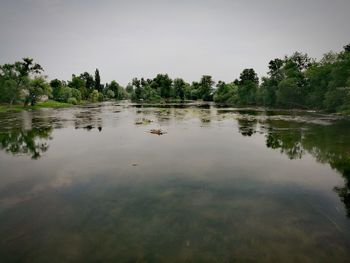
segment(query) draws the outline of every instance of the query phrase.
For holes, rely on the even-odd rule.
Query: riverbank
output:
[[[43,108],[65,108],[75,106],[72,104],[55,101],[49,100],[50,101],[40,102],[33,106],[15,105],[0,105],[0,112],[18,111],[27,110],[35,110]]]
[[[90,102],[84,101],[76,105],[72,104],[50,100],[43,102],[39,102],[34,106],[25,106],[21,104],[19,105],[11,105],[7,104],[3,105],[0,104],[0,112],[20,111],[25,110],[35,110],[45,108],[68,108],[73,106],[82,105],[88,104]],[[253,107],[246,107],[234,105],[211,102],[218,108],[234,107],[241,108],[246,110],[248,109],[252,110],[252,109],[260,111],[283,111],[296,112],[300,111],[305,112],[316,112],[324,114],[338,115],[343,116],[350,116],[350,111],[334,112],[329,112],[322,110],[309,110],[293,108],[294,109],[278,108],[271,108],[257,107],[259,106]],[[210,102],[205,102],[200,100],[194,101],[189,100],[183,101],[172,100],[167,102],[163,101],[159,102],[152,101],[134,102],[144,106],[160,107],[175,105],[179,105],[178,104],[191,106],[198,105],[203,105]]]

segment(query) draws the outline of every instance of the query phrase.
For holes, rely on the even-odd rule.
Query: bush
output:
[[[106,93],[106,96],[109,98],[114,98],[115,96],[115,94],[113,90],[109,89],[108,89]]]
[[[231,83],[230,84],[220,83],[214,95],[214,101],[218,103],[233,104],[237,104],[238,99],[237,98],[237,92],[238,88],[235,84]]]
[[[57,97],[54,97],[55,100],[62,102],[67,102],[70,97],[72,97],[72,89],[66,86],[64,86],[60,88],[59,89],[57,92]]]
[[[74,98],[78,101],[76,102],[80,102],[82,98],[81,92],[77,89],[73,88],[72,87],[71,93],[73,98]],[[68,103],[68,100],[67,101]]]
[[[294,78],[288,78],[281,81],[278,86],[277,97],[277,103],[282,106],[289,107],[300,107],[303,103],[303,99],[301,91],[299,86],[298,85],[298,79]]]
[[[98,101],[100,102],[104,101],[104,95],[103,94],[99,92],[98,95]]]
[[[16,90],[16,82],[13,80],[4,80],[0,79],[0,102],[4,102],[8,103],[12,102],[16,102],[15,98],[16,99],[20,100],[20,92],[17,88]]]
[[[54,88],[53,97],[54,100],[62,102],[65,102],[70,103],[67,101],[71,98],[75,98],[77,102],[80,102],[82,98],[81,93],[78,89],[67,87],[69,86],[63,86],[59,87],[56,87]]]
[[[329,111],[341,111],[347,109],[350,105],[350,88],[337,88],[329,91],[325,94],[324,107]]]
[[[97,102],[99,98],[99,92],[97,90],[93,90],[89,97],[89,100],[92,102]]]
[[[70,97],[69,99],[68,97],[67,103],[75,105],[78,103],[77,99],[74,97]]]

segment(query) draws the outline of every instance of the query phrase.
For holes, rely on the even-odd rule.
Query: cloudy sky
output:
[[[152,78],[158,73],[167,73],[172,77],[182,77],[188,81],[197,80],[204,74],[210,74],[217,80],[232,81],[245,68],[255,68],[260,77],[266,73],[268,61],[273,58],[280,57],[298,50],[317,58],[329,50],[340,51],[345,44],[350,43],[350,0],[344,0],[165,0],[4,0],[0,0],[0,64],[16,61],[23,57],[32,57],[43,66],[49,78],[69,79],[72,73],[78,74],[84,71],[94,72],[95,68],[99,68],[103,83],[115,79],[124,86],[134,77]]]

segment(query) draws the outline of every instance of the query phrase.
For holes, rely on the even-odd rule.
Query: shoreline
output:
[[[169,106],[174,105],[186,105],[190,106],[197,105],[204,105],[211,104],[217,108],[234,108],[238,110],[244,110],[267,111],[272,111],[295,112],[303,112],[316,113],[328,115],[345,116],[350,116],[350,112],[329,112],[322,110],[311,109],[289,108],[276,108],[257,106],[241,106],[226,104],[216,103],[212,101],[191,101],[187,100],[182,102],[177,101],[161,102],[144,101],[142,102],[129,101],[129,102],[147,107],[153,107],[151,106],[160,107],[167,105]],[[68,108],[76,106],[82,106],[90,103],[85,101],[77,104],[73,104],[49,100],[50,101],[40,102],[33,106],[25,106],[22,104],[9,105],[7,104],[0,104],[0,113],[13,112],[19,112],[25,110],[35,110],[49,108],[55,109],[64,108]]]
[[[60,102],[49,100],[50,101],[40,102],[33,106],[24,106],[23,104],[7,105],[9,104],[1,105],[0,103],[0,113],[7,112],[17,112],[25,110],[35,110],[45,108],[67,108],[75,106],[77,106],[72,104]]]

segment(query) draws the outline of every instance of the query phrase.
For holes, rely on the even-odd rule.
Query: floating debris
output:
[[[138,164],[137,163],[133,163],[132,166],[138,166]]]
[[[162,135],[166,133],[167,132],[165,132],[160,129],[151,129],[150,132],[152,134]]]
[[[135,125],[147,125],[151,123],[153,121],[145,118],[143,118],[138,120],[135,122]]]

